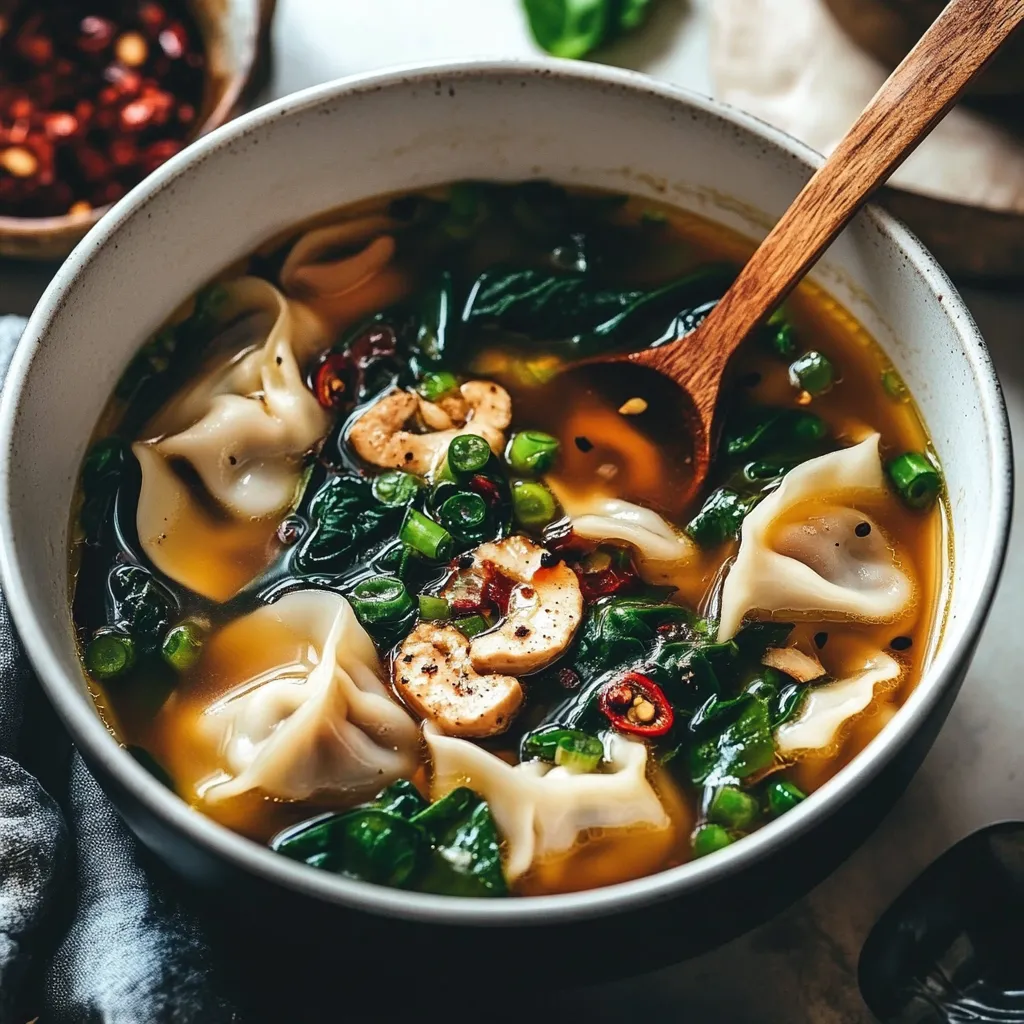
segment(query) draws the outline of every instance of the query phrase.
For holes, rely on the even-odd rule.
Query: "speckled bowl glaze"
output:
[[[270,52],[269,35],[276,0],[192,0],[190,6],[202,33],[209,64],[199,135],[204,135],[223,124],[238,112],[262,85],[269,67]],[[0,256],[37,260],[54,260],[64,258],[111,207],[105,205],[83,214],[41,218],[0,217]]]
[[[738,111],[636,74],[581,64],[501,61],[432,66],[339,81],[274,103],[217,130],[165,165],[114,208],[77,248],[40,301],[15,358],[0,405],[0,570],[16,623],[45,689],[98,778],[140,839],[180,872],[239,912],[308,923],[308,933],[360,937],[346,944],[346,957],[376,956],[381,944],[415,942],[420,970],[434,958],[512,945],[535,979],[556,974],[563,980],[646,968],[701,951],[770,916],[820,880],[851,852],[891,805],[930,747],[963,679],[998,579],[1007,542],[1012,486],[1008,425],[997,379],[975,324],[941,269],[905,228],[877,209],[861,212],[813,273],[882,343],[918,400],[946,472],[953,520],[954,577],[941,642],[925,677],[892,722],[864,753],[794,811],[722,853],[636,881],[577,894],[491,901],[420,895],[350,881],[288,861],[212,822],[164,789],[124,751],[100,721],[82,678],[73,636],[67,551],[70,501],[86,444],[103,404],[133,352],[183,298],[218,270],[278,231],[327,208],[385,192],[470,177],[513,180],[542,176],[577,185],[627,190],[678,205],[756,237],[784,210],[820,160],[812,151]],[[586,951],[603,948],[616,954],[594,958]]]

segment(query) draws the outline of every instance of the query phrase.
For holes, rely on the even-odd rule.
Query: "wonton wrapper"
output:
[[[901,666],[891,656],[879,651],[868,659],[859,671],[836,681],[809,688],[800,712],[796,717],[780,726],[775,733],[776,749],[785,758],[804,752],[817,752],[827,750],[835,745],[847,723],[858,717],[870,706],[880,687],[895,683],[901,676]]]
[[[569,851],[592,830],[635,829],[664,832],[671,839],[672,822],[646,776],[648,752],[645,744],[612,733],[607,741],[611,762],[609,772],[575,773],[567,768],[534,761],[511,765],[468,740],[444,736],[427,722],[423,730],[433,763],[431,799],[435,801],[459,786],[467,786],[486,800],[506,843],[505,874],[513,882],[537,863]]]
[[[581,538],[597,542],[616,542],[629,546],[634,552],[638,571],[645,582],[658,585],[665,584],[676,586],[697,553],[694,543],[654,511],[637,504],[595,494],[582,498],[574,497],[555,481],[550,481],[552,488],[570,519],[573,532]]]
[[[788,132],[823,154],[829,154],[888,76],[888,71],[847,37],[820,0],[715,0],[713,5],[711,72],[716,97],[736,106]],[[890,183],[900,188],[941,199],[1003,211],[1024,212],[1024,147],[1005,131],[966,109],[955,108],[894,174]]]
[[[199,732],[219,751],[222,774],[199,788],[204,801],[230,799],[253,790],[281,799],[302,800],[324,792],[355,800],[371,796],[398,778],[412,774],[417,764],[419,737],[417,725],[388,692],[374,644],[343,597],[324,591],[299,591],[255,611],[237,624],[255,633],[284,627],[308,645],[311,664],[288,664],[241,683],[200,715]]]
[[[218,315],[228,327],[212,344],[213,355],[204,371],[169,401],[148,424],[145,436],[132,447],[142,467],[142,486],[136,518],[142,550],[161,572],[204,596],[224,601],[263,566],[278,517],[295,499],[306,453],[319,444],[331,421],[304,383],[303,366],[326,342],[318,323],[301,304],[288,302],[271,284],[254,278],[241,278],[223,286],[228,296]],[[174,467],[175,461],[189,464],[209,497],[225,512],[223,517],[212,516]]]
[[[742,524],[740,550],[724,582],[718,639],[723,642],[736,634],[747,611],[811,613],[823,618],[849,618],[875,622],[894,620],[914,598],[914,584],[897,563],[896,555],[879,526],[854,506],[861,502],[893,501],[883,477],[878,449],[879,435],[874,434],[860,444],[807,461],[787,473],[779,487],[749,513]],[[863,538],[855,533],[858,523],[867,522],[871,531]]]
[[[280,276],[282,288],[289,296],[301,299],[322,318],[333,334],[351,326],[365,317],[392,306],[406,296],[410,289],[410,278],[395,266],[396,243],[393,233],[399,225],[396,221],[382,215],[370,215],[307,231],[295,242],[284,263]]]

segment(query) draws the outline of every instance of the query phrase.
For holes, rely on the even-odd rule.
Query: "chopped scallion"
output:
[[[530,481],[516,481],[513,486],[512,496],[514,516],[518,523],[528,529],[539,530],[554,520],[558,513],[557,503],[551,491],[541,483]]]
[[[483,438],[474,434],[462,434],[453,438],[449,445],[447,453],[447,463],[452,472],[459,474],[469,474],[478,473],[486,467],[491,457],[491,451],[488,442]]]
[[[575,772],[583,773],[595,771],[603,756],[603,744],[595,737],[580,733],[563,735],[558,739],[554,753],[554,763]]]
[[[909,392],[904,382],[895,369],[888,369],[883,372],[881,376],[882,386],[890,398],[897,402],[903,403],[909,399]]]
[[[793,386],[814,396],[823,394],[830,390],[836,380],[834,366],[828,358],[818,351],[808,351],[791,363],[789,370],[790,381]]]
[[[903,503],[915,510],[925,510],[933,505],[941,489],[942,483],[940,473],[926,455],[918,452],[907,452],[888,462],[885,468],[889,479]]]
[[[439,621],[449,619],[451,611],[448,601],[443,598],[421,594],[418,600],[420,618],[429,621]]]
[[[463,537],[480,529],[486,520],[488,509],[487,504],[482,497],[474,492],[459,491],[444,501],[437,513],[442,524],[456,536]]]
[[[199,660],[203,645],[203,633],[200,627],[193,623],[183,623],[170,629],[164,638],[161,648],[162,658],[177,671],[184,672],[193,667]]]
[[[417,389],[422,397],[429,402],[435,402],[445,395],[454,391],[459,387],[457,378],[451,373],[446,371],[427,372],[420,382]]]
[[[508,446],[506,457],[508,463],[514,472],[524,475],[532,475],[544,473],[552,467],[559,450],[559,441],[551,435],[540,431],[528,430],[517,433]]]
[[[468,639],[470,639],[490,628],[491,624],[483,615],[472,615],[455,620],[453,623]]]
[[[449,532],[443,527],[415,509],[409,507],[399,531],[401,541],[420,555],[431,560],[444,561],[450,557],[454,543]]]
[[[790,782],[781,780],[770,783],[767,790],[767,803],[769,812],[774,816],[778,816],[790,810],[805,799],[806,795],[796,786]]]
[[[700,826],[695,830],[691,838],[693,852],[695,857],[702,857],[725,848],[733,842],[733,838],[725,828],[718,824],[708,823]]]
[[[746,829],[757,817],[758,805],[754,797],[734,786],[722,786],[716,790],[708,807],[707,815],[710,822],[732,829]]]
[[[349,595],[349,600],[355,614],[363,624],[371,624],[400,621],[413,609],[412,599],[402,581],[396,577],[382,575],[365,580],[358,584]]]
[[[103,631],[97,633],[87,646],[85,653],[85,664],[91,675],[100,680],[109,680],[127,674],[135,664],[135,646],[132,637],[126,634],[114,631]]]
[[[407,505],[414,500],[421,487],[421,481],[415,475],[398,470],[384,473],[374,478],[372,485],[372,492],[374,497],[384,504],[394,506],[402,506]]]

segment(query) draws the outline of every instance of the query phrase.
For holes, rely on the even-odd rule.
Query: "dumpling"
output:
[[[763,500],[743,521],[739,552],[723,586],[718,640],[731,639],[747,612],[815,613],[823,618],[851,618],[877,622],[895,619],[914,599],[914,586],[880,527],[856,506],[891,500],[882,472],[878,448],[879,436],[877,432],[855,446],[807,461],[790,472],[776,491]]]
[[[840,680],[809,688],[799,714],[793,719],[782,724],[775,732],[776,750],[784,757],[790,757],[804,751],[824,752],[836,744],[844,727],[867,709],[880,689],[892,687],[902,674],[898,661],[879,651],[867,659],[860,670]]]
[[[158,570],[207,597],[222,601],[246,581],[233,566],[194,565],[188,554],[196,547],[196,538],[210,534],[227,535],[232,521],[246,529],[255,521],[264,520],[259,531],[265,542],[254,546],[262,554],[277,524],[273,520],[295,500],[306,453],[317,445],[329,428],[330,420],[304,382],[302,364],[326,342],[318,321],[300,304],[288,302],[272,284],[246,277],[224,286],[227,297],[218,314],[229,327],[212,345],[214,353],[204,373],[160,410],[133,447],[143,472],[137,519],[141,546]],[[224,516],[211,515],[181,477],[180,466],[187,466]],[[222,560],[216,546],[204,548],[215,563]]]
[[[298,591],[252,613],[242,622],[255,633],[284,627],[308,643],[312,664],[292,664],[245,681],[202,713],[199,732],[219,751],[222,772],[201,789],[205,801],[221,801],[254,790],[279,799],[302,800],[323,792],[355,800],[371,795],[397,778],[411,774],[416,767],[419,741],[418,726],[388,693],[374,645],[343,597],[324,591]]]
[[[606,745],[611,770],[604,773],[575,773],[567,768],[536,761],[512,765],[467,740],[444,736],[427,722],[423,729],[433,764],[431,799],[435,800],[465,784],[486,800],[506,843],[505,874],[512,882],[546,858],[567,852],[591,831],[630,828],[665,831],[672,829],[672,821],[647,778],[647,747],[642,743],[611,733]]]
[[[399,225],[388,217],[373,215],[310,230],[296,240],[285,261],[279,278],[286,293],[307,303],[334,332],[354,324],[363,318],[400,301],[409,292],[410,280],[395,264],[396,244],[393,232]]]
[[[566,495],[563,504],[569,515],[573,532],[579,537],[597,542],[612,541],[628,545],[633,550],[641,577],[648,583],[677,585],[696,553],[695,544],[653,510],[623,500],[595,495],[585,500],[574,499]]]

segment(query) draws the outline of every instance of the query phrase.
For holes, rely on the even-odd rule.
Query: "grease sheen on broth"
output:
[[[531,186],[462,186],[362,203],[280,235],[183,305],[107,407],[95,434],[114,468],[88,464],[73,549],[74,609],[91,688],[107,726],[188,801],[234,830],[322,868],[421,890],[478,896],[581,890],[651,873],[738,840],[829,779],[869,742],[919,681],[941,624],[948,574],[944,504],[911,509],[883,479],[877,457],[863,488],[816,491],[772,520],[764,544],[817,523],[839,555],[815,547],[813,559],[854,590],[873,585],[912,595],[881,623],[822,611],[752,609],[732,646],[715,645],[725,578],[741,545],[736,537],[697,544],[684,532],[711,493],[724,486],[757,507],[758,473],[773,494],[794,465],[879,438],[880,459],[930,450],[924,425],[880,348],[818,285],[801,284],[777,320],[743,348],[726,389],[726,437],[702,495],[680,510],[690,460],[686,438],[653,393],[608,398],[610,382],[559,377],[555,371],[586,351],[650,344],[696,324],[753,246],[712,222],[649,201]],[[389,468],[374,464],[398,427],[371,436],[368,425],[395,387],[414,393],[409,465],[438,429],[482,432],[493,453],[481,468],[459,471],[453,454],[409,500],[430,523],[406,528],[370,488]],[[831,742],[784,758],[773,752],[781,727],[805,715],[811,692],[842,707]],[[835,383],[818,397],[794,387],[781,331],[802,351],[820,352],[835,369]],[[527,470],[508,445],[524,430],[557,438],[558,458],[539,472]],[[782,656],[788,671],[764,667],[765,649],[793,648],[826,674],[804,683],[790,653]],[[430,813],[415,801],[367,807],[395,778],[410,779]],[[171,603],[157,626],[131,595],[154,581]],[[114,656],[130,636],[135,664],[111,676],[97,634]],[[380,576],[404,581],[406,597],[353,589]],[[423,716],[493,759],[417,730]],[[434,522],[447,522],[454,549],[428,558]],[[502,628],[524,616],[499,652],[475,638]],[[864,514],[852,536],[830,510],[838,506]],[[867,667],[886,679],[865,691],[849,681]],[[614,499],[650,509],[614,519]],[[508,534],[530,539],[507,566]],[[479,395],[449,385],[475,381],[499,386]],[[426,662],[413,649],[413,629],[428,637]],[[512,423],[502,423],[495,396],[508,395]],[[355,511],[329,521],[341,493]],[[750,621],[793,623],[771,635]],[[552,729],[574,730],[556,753]],[[359,645],[373,633],[379,662]],[[565,628],[572,642],[545,654]]]

